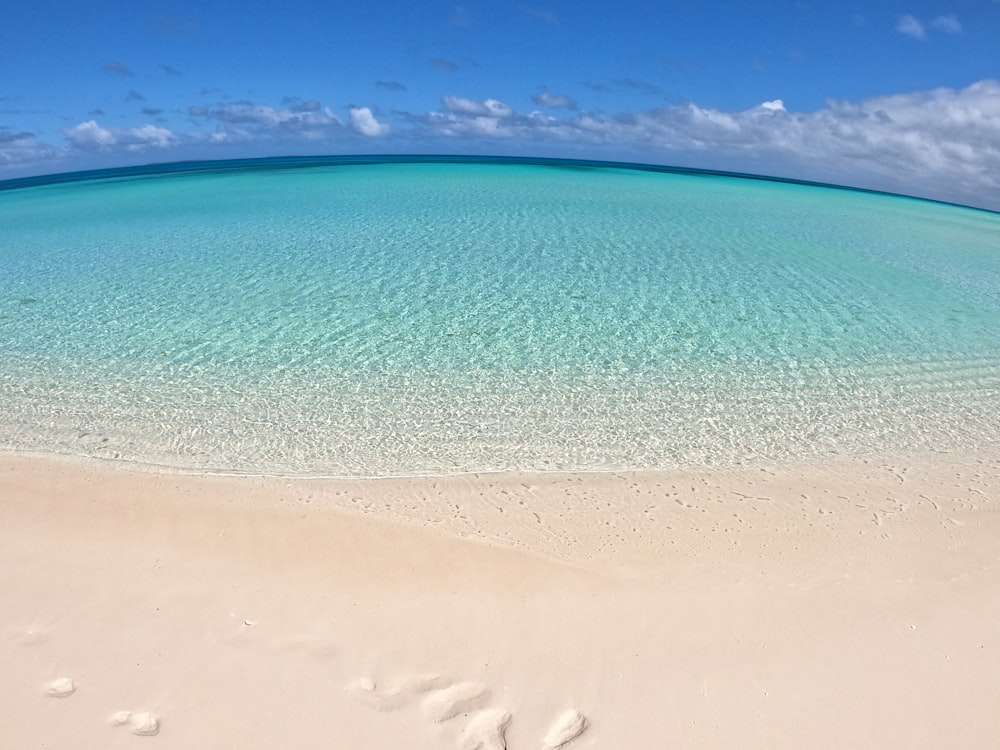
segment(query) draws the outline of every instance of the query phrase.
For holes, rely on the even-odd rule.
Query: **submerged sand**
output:
[[[722,471],[618,474],[514,474],[379,480],[303,480],[175,475],[31,456],[0,457],[0,747],[103,748],[335,747],[362,750],[465,748],[891,748],[998,747],[1000,723],[1000,456],[970,453],[880,460],[836,459],[821,464]]]

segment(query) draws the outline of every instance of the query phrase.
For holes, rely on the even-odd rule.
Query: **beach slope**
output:
[[[620,474],[508,474],[361,481],[189,476],[14,454],[0,459],[0,747],[101,748],[341,747],[355,750],[511,748],[893,748],[996,747],[1000,730],[1000,458],[967,454],[878,461],[840,459],[815,466],[723,471]]]

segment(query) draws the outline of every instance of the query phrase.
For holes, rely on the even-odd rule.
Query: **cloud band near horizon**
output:
[[[547,93],[533,98],[536,105],[564,105],[558,116],[537,109],[523,111],[495,98],[479,100],[453,95],[443,96],[440,108],[422,113],[393,112],[391,124],[376,108],[351,106],[343,118],[316,102],[284,108],[246,103],[214,107],[191,106],[187,114],[192,127],[183,131],[148,122],[125,128],[104,127],[94,118],[61,130],[62,143],[47,143],[34,134],[0,129],[0,178],[12,171],[37,174],[71,170],[80,157],[101,153],[112,167],[116,158],[142,153],[151,161],[183,160],[192,148],[204,150],[216,144],[265,144],[273,150],[293,152],[296,148],[337,153],[413,150],[430,153],[435,150],[481,152],[492,144],[537,155],[570,147],[602,159],[623,152],[653,163],[677,163],[760,173],[888,190],[1000,210],[1000,81],[985,79],[960,90],[944,88],[871,98],[857,102],[831,101],[814,112],[789,112],[779,99],[735,113],[689,103],[609,115],[566,107],[569,98]]]

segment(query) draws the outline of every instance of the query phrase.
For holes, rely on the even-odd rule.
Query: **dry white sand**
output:
[[[496,475],[365,481],[322,481],[179,476],[25,456],[0,457],[0,748],[348,748],[355,750],[606,748],[1000,748],[1000,458],[994,455],[937,456],[888,461],[836,460],[820,466],[719,472],[570,475]]]

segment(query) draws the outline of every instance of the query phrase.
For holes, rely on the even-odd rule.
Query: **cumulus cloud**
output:
[[[481,114],[486,111],[485,105],[470,99],[448,95],[442,98],[442,102],[448,111],[456,114],[469,115]]]
[[[127,130],[119,137],[129,150],[140,150],[148,146],[163,148],[176,144],[178,139],[173,132],[168,129],[151,124],[147,124]]]
[[[89,120],[72,127],[63,129],[62,134],[71,146],[82,151],[108,150],[114,147],[119,147],[129,151],[139,151],[151,146],[162,148],[174,145],[178,142],[178,138],[171,130],[151,124],[146,124],[128,129],[108,129],[98,125],[96,121]]]
[[[544,91],[531,97],[532,101],[538,106],[553,109],[576,109],[577,105],[573,99],[567,96],[555,95]]]
[[[35,134],[27,131],[12,132],[7,128],[0,126],[0,170],[41,161],[58,159],[60,155],[58,150],[40,142],[36,139]]]
[[[513,109],[508,105],[495,99],[487,99],[481,102],[469,99],[449,95],[442,98],[445,108],[450,112],[462,115],[472,115],[496,118],[503,118],[510,117],[513,113]]]
[[[517,112],[509,105],[493,98],[480,101],[454,96],[446,96],[441,100],[445,111],[432,112],[412,120],[436,135],[448,137],[467,136],[478,138],[504,139],[518,137],[528,140],[558,139],[562,133],[569,134],[574,133],[574,128],[565,121],[535,112],[523,114]]]
[[[388,134],[390,130],[390,125],[379,123],[373,114],[370,108],[364,107],[360,108],[352,108],[350,111],[350,117],[352,126],[355,130],[363,135],[373,137],[383,136]]]
[[[314,100],[302,101],[297,98],[286,97],[283,101],[288,106],[278,107],[255,104],[251,102],[236,102],[214,107],[207,107],[200,105],[189,105],[186,112],[199,127],[214,123],[216,131],[210,135],[201,130],[190,135],[197,140],[219,143],[286,142],[319,142],[344,130],[344,122],[327,107]]]
[[[615,119],[597,118],[580,125],[609,139],[646,142],[668,149],[722,153],[738,158],[746,155],[775,157],[833,181],[885,186],[907,191],[917,184],[936,190],[946,184],[958,194],[973,196],[979,190],[1000,190],[1000,83],[985,81],[959,91],[945,89],[869,99],[858,103],[830,101],[824,109],[810,113],[790,113],[770,101],[744,112],[725,112],[692,104],[658,109]]]
[[[93,119],[62,130],[65,138],[75,147],[86,150],[108,147],[115,144],[118,140],[110,130],[101,127]]]
[[[815,128],[809,136],[800,132],[799,150],[814,141],[846,162],[861,160],[869,160],[868,168],[891,177],[898,177],[904,186],[909,177],[936,177],[972,191],[978,186],[991,189],[1000,188],[1000,81],[983,81],[961,90],[943,89],[867,99],[858,103],[830,102],[826,109],[801,118],[803,124]]]
[[[297,108],[285,109],[242,102],[223,106],[208,113],[223,123],[231,125],[242,125],[257,126],[268,130],[277,129],[296,131],[316,129],[331,125],[341,125],[341,121],[328,108],[320,112],[310,110],[302,111]],[[195,108],[191,107],[189,113]]]
[[[897,23],[896,30],[900,33],[915,39],[922,40],[926,38],[926,30],[923,24],[916,18],[913,15],[907,14],[900,17]]]

